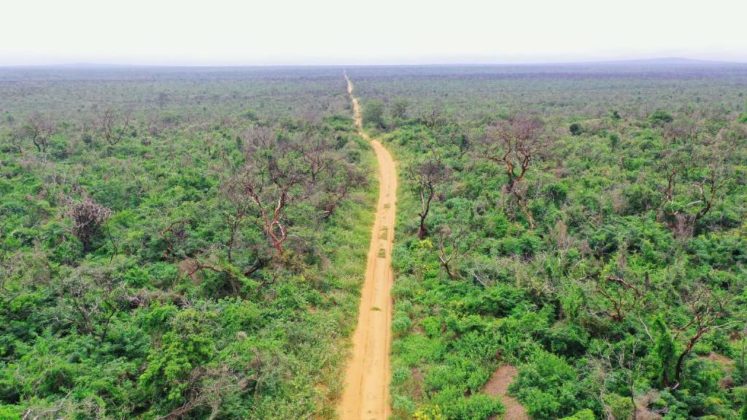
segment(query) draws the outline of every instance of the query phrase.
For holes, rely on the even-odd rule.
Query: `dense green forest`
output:
[[[746,66],[690,64],[638,65],[411,67],[348,67],[362,105],[365,125],[396,156],[399,180],[395,242],[390,393],[394,419],[486,419],[505,411],[500,401],[482,390],[494,371],[504,364],[519,369],[509,391],[534,419],[747,419],[747,70]],[[369,145],[356,134],[342,68],[136,68],[0,68],[0,418],[273,418],[335,418],[349,336],[354,328],[376,200],[375,160]]]
[[[339,395],[346,339],[354,325],[375,199],[371,149],[356,136],[341,71],[271,69],[259,70],[196,69],[18,70],[0,71],[0,418],[290,418],[334,417],[333,400]]]
[[[380,134],[401,164],[399,224],[396,236],[393,335],[392,400],[395,417],[481,419],[501,411],[500,403],[480,391],[498,365],[517,365],[519,373],[510,388],[532,418],[734,419],[747,417],[746,321],[747,311],[747,72],[743,67],[688,66],[654,69],[560,66],[553,68],[414,68],[349,71],[357,84],[369,130]]]

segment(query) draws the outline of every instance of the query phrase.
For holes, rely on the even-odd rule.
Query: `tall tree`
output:
[[[438,159],[434,158],[430,158],[411,167],[409,171],[410,178],[414,180],[413,185],[414,189],[420,200],[421,208],[418,214],[419,218],[418,238],[422,240],[428,235],[428,229],[426,224],[426,220],[430,212],[432,202],[440,185],[445,182],[448,176],[448,168]]]
[[[477,149],[479,156],[503,167],[507,178],[507,182],[504,188],[504,193],[512,195],[527,218],[530,226],[534,228],[534,219],[527,206],[526,189],[519,188],[519,184],[523,181],[532,163],[540,154],[542,150],[548,148],[550,139],[542,135],[545,127],[539,119],[524,115],[518,115],[507,120],[503,120],[488,128],[481,144]]]

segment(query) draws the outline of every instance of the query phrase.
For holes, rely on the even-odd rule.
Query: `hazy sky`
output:
[[[179,64],[383,64],[400,63],[572,61],[625,58],[684,57],[747,62],[747,0],[463,0],[451,1],[429,0],[296,0],[238,1],[228,0],[5,0],[0,19],[0,65],[63,63]]]

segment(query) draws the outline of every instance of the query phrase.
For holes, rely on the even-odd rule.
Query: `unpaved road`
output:
[[[344,390],[338,408],[339,417],[344,420],[373,419],[387,419],[391,413],[389,401],[391,324],[392,306],[390,291],[393,280],[391,265],[391,254],[394,232],[397,180],[395,164],[391,155],[380,142],[369,137],[363,130],[360,105],[353,93],[353,85],[346,73],[347,88],[353,107],[355,124],[359,134],[371,143],[377,157],[379,172],[379,196],[368,256],[366,273],[360,302],[357,326],[354,332],[352,354],[347,363]]]
[[[499,397],[506,409],[503,419],[508,420],[530,420],[526,411],[519,401],[508,395],[508,388],[519,372],[515,367],[508,365],[503,365],[495,371],[483,389],[483,392],[489,395]],[[492,420],[498,417],[491,417]]]

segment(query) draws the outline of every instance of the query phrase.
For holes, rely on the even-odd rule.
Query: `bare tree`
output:
[[[117,112],[111,108],[106,108],[99,117],[97,125],[100,133],[110,145],[114,145],[121,141],[126,135],[130,127],[131,121],[131,112]]]
[[[331,143],[326,137],[320,136],[314,136],[310,138],[304,138],[300,145],[301,158],[305,163],[310,175],[311,184],[315,184],[318,180],[319,175],[333,165],[335,159],[331,153],[333,148]]]
[[[666,178],[666,185],[663,190],[665,200],[659,211],[659,219],[668,225],[677,238],[686,238],[692,236],[699,221],[712,210],[715,205],[725,192],[725,187],[729,178],[730,168],[728,161],[733,146],[717,138],[705,140],[698,148],[672,148],[664,154],[661,164]]]
[[[65,309],[61,321],[74,324],[81,332],[96,335],[101,342],[106,338],[112,320],[121,309],[124,304],[125,290],[121,283],[115,282],[109,269],[93,268],[83,266],[78,268],[55,284],[55,290],[60,306]]]
[[[505,193],[512,195],[526,216],[531,227],[534,227],[534,218],[527,207],[526,196],[526,188],[517,188],[523,180],[532,162],[539,156],[542,149],[548,147],[548,139],[543,136],[543,123],[538,119],[523,115],[519,115],[510,119],[501,121],[488,129],[478,150],[480,157],[487,159],[503,167],[508,180],[504,188]]]
[[[260,375],[259,371],[250,376],[246,376],[235,371],[225,365],[218,367],[210,367],[198,366],[193,369],[186,380],[185,393],[186,402],[164,416],[158,417],[158,420],[174,420],[188,418],[193,411],[202,408],[207,408],[211,411],[209,415],[205,414],[206,418],[211,420],[220,417],[224,399],[228,396],[238,394],[255,385]]]
[[[438,258],[441,266],[452,281],[460,278],[460,260],[479,244],[479,241],[473,240],[468,240],[469,231],[464,229],[454,230],[451,226],[446,225],[439,227],[436,234]],[[474,276],[477,281],[481,281],[477,275]]]
[[[334,161],[334,165],[329,166],[321,186],[321,193],[319,199],[319,207],[322,212],[322,218],[326,219],[333,215],[340,203],[344,201],[353,189],[367,185],[368,180],[364,172],[354,165],[347,163],[338,161]]]
[[[405,98],[401,98],[394,101],[392,105],[391,112],[393,119],[398,120],[405,120],[408,116],[408,111],[409,103]]]
[[[540,120],[522,115],[507,120],[501,121],[488,129],[480,152],[483,157],[497,164],[504,166],[508,181],[506,187],[507,193],[512,193],[517,183],[522,181],[532,161],[540,153],[540,148],[545,146],[542,135],[543,125]]]
[[[736,323],[744,323],[744,320],[725,321],[729,316],[729,294],[723,294],[717,293],[702,284],[696,284],[679,292],[685,316],[678,319],[674,326],[670,329],[662,317],[657,319],[655,325],[659,333],[656,346],[660,367],[659,379],[662,387],[676,390],[680,386],[686,360],[696,346],[708,333],[725,328]],[[677,326],[683,319],[685,322]],[[678,346],[682,349],[677,351]],[[680,346],[675,345],[679,342]]]
[[[101,227],[112,214],[111,210],[97,203],[90,197],[86,196],[82,201],[75,203],[71,202],[68,207],[67,215],[73,220],[73,233],[83,244],[84,251],[89,251],[97,234],[100,232]]]
[[[426,220],[430,212],[432,201],[436,194],[438,186],[448,179],[448,169],[440,160],[432,158],[410,167],[409,172],[410,177],[413,181],[413,188],[420,198],[421,208],[418,214],[419,218],[418,238],[422,240],[428,235],[428,230],[426,224]]]
[[[56,126],[51,120],[37,112],[28,117],[23,125],[21,126],[19,136],[21,137],[30,139],[39,152],[46,152],[51,137],[56,130]]]
[[[642,276],[631,272],[627,268],[627,252],[623,248],[618,254],[616,260],[609,264],[613,265],[588,277],[592,288],[597,295],[601,297],[601,314],[607,316],[614,322],[622,322],[632,313],[639,313],[648,304],[647,300],[650,287],[650,280],[648,274]]]
[[[707,333],[725,326],[722,321],[727,313],[724,298],[718,296],[704,285],[697,285],[691,290],[686,291],[683,299],[690,319],[686,324],[676,329],[674,340],[684,338],[684,346],[677,359],[674,371],[674,383],[669,385],[674,389],[679,387],[686,357],[692,352],[694,347]]]
[[[628,418],[635,420],[638,418],[638,406],[635,396],[635,386],[644,371],[643,366],[643,360],[640,354],[641,350],[639,342],[634,342],[629,346],[617,346],[607,342],[608,351],[604,353],[600,360],[605,373],[610,372],[617,371],[619,375],[603,375],[604,379],[616,382],[617,387],[623,388],[628,392],[629,404],[627,410],[622,406],[617,409],[627,411],[623,417],[615,417],[615,414],[623,414],[612,412],[611,408],[605,405],[605,409],[608,418]],[[604,387],[601,392],[604,393]]]
[[[280,256],[283,252],[283,245],[288,237],[286,214],[287,208],[296,200],[306,196],[306,184],[308,180],[308,171],[301,159],[299,151],[288,141],[273,141],[265,130],[251,132],[245,146],[246,162],[239,172],[224,187],[225,194],[237,209],[246,208],[256,211],[264,233],[270,244]]]

